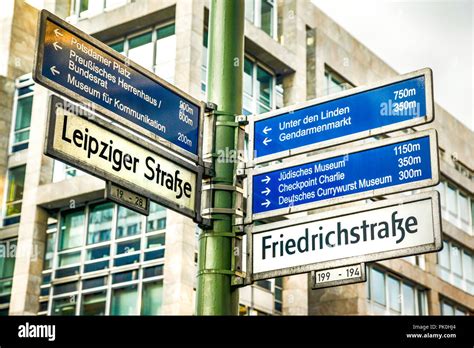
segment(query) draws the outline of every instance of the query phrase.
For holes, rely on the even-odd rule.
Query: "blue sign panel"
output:
[[[355,140],[349,136],[360,135],[365,132],[360,138],[375,135],[369,132],[378,128],[378,134],[389,130],[399,129],[417,124],[428,122],[432,120],[432,107],[431,84],[431,70],[426,69],[416,74],[409,74],[410,77],[397,82],[359,91],[353,94],[299,108],[288,110],[283,113],[274,115],[270,114],[254,121],[254,158],[258,158],[296,149],[322,143],[337,139],[341,142]]]
[[[407,140],[397,142],[389,138],[389,145],[385,140],[380,146],[376,143],[369,148],[363,146],[361,150],[350,151],[346,154],[332,156],[316,161],[307,161],[302,164],[254,175],[252,179],[252,212],[256,214],[318,202],[328,202],[328,206],[337,198],[354,196],[366,193],[365,198],[386,193],[379,189],[391,189],[395,192],[411,189],[408,184],[418,184],[422,186],[436,185],[438,177],[435,133],[424,132],[423,136],[417,135]]]
[[[198,156],[200,127],[200,117],[201,107],[200,103],[172,86],[153,76],[153,74],[142,71],[134,64],[110,54],[113,50],[99,45],[91,38],[57,19],[51,20],[54,15],[49,14],[42,27],[44,39],[40,42],[38,55],[41,64],[35,72],[37,81],[65,95],[82,102],[93,102],[98,111],[102,112],[156,140],[155,136],[174,144],[178,149]]]

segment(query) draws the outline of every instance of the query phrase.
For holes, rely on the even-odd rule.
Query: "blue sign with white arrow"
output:
[[[317,160],[305,158],[303,163],[292,164],[283,163],[274,167],[265,167],[257,169],[253,172],[251,180],[252,188],[252,206],[250,215],[255,218],[257,214],[262,218],[306,210],[319,206],[330,205],[344,202],[414,189],[437,184],[439,176],[436,132],[431,130],[407,136],[382,140],[343,152],[342,150],[332,153],[319,155]]]
[[[433,105],[431,75],[431,69],[425,69],[402,76],[379,85],[363,88],[358,88],[345,92],[345,94],[328,99],[319,99],[300,105],[273,111],[266,114],[255,116],[251,130],[253,134],[253,155],[256,163],[292,155],[363,138],[432,121],[433,117]]]
[[[108,47],[43,9],[41,15],[40,34],[34,76],[35,81],[62,94],[80,102],[92,104],[92,108],[134,129],[158,142],[194,159],[199,155],[201,126],[200,126],[202,103],[195,99],[118,54]]]

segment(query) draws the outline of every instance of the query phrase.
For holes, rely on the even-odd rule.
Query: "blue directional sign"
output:
[[[431,69],[424,69],[416,72],[401,76],[379,85],[346,91],[340,96],[315,100],[307,103],[273,111],[256,117],[252,122],[250,127],[253,134],[253,156],[257,163],[284,157],[371,136],[428,122],[433,121],[432,74]]]
[[[107,46],[48,12],[43,10],[41,15],[40,32],[34,76],[35,81],[64,95],[81,102],[92,105],[98,111],[131,128],[183,154],[195,159],[199,156],[202,106],[200,102],[122,56]]]
[[[307,158],[301,163],[283,163],[277,166],[259,168],[252,173],[251,184],[252,200],[250,216],[259,217],[266,217],[286,214],[293,212],[306,210],[316,207],[409,190],[437,184],[439,176],[436,131],[430,130],[407,136],[386,139],[357,148],[319,155],[317,159]]]

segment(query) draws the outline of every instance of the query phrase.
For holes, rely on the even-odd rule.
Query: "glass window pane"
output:
[[[399,312],[401,311],[400,294],[400,282],[396,279],[392,277],[389,276],[388,278],[387,287],[388,285],[389,303],[390,309]]]
[[[140,214],[119,205],[118,209],[117,232],[117,238],[135,235],[141,233],[141,221],[142,217]]]
[[[44,258],[43,270],[51,269],[52,267],[52,263],[55,249],[56,233],[48,233],[46,237],[46,248]]]
[[[82,304],[81,315],[105,315],[106,305],[106,291],[96,292],[98,293],[87,294],[83,295]]]
[[[245,0],[245,18],[251,22],[253,23],[254,21],[255,1],[255,0]]]
[[[125,287],[112,290],[112,299],[110,315],[137,315],[137,285],[132,286]]]
[[[157,29],[157,40],[160,40],[174,35],[175,33],[175,23],[168,25],[161,28]]]
[[[59,255],[59,267],[67,266],[68,265],[80,263],[80,259],[81,253],[79,250],[78,252],[76,252],[64,254]]]
[[[474,199],[472,199],[471,202],[471,224],[472,234],[474,234]]]
[[[157,282],[152,282],[144,283],[143,286],[142,311],[142,315],[157,315],[161,314],[162,300],[162,295],[163,285],[161,280]]]
[[[85,218],[83,209],[79,210],[68,212],[63,213],[61,219],[61,226],[60,233],[59,250],[63,250],[81,246],[83,239]]]
[[[447,190],[446,194],[447,196],[446,198],[448,210],[452,213],[456,215],[457,215],[457,196],[455,188],[449,185],[447,185]]]
[[[372,268],[370,274],[370,285],[371,299],[383,305],[387,304],[386,303],[385,292],[385,288],[384,273]]]
[[[129,40],[129,44],[128,57],[135,62],[144,67],[151,70],[153,66],[153,52],[152,33],[150,32],[134,37]]]
[[[454,315],[454,308],[450,305],[447,303],[443,301],[441,304],[441,314],[444,315]]]
[[[258,101],[265,106],[271,108],[272,106],[272,96],[273,80],[273,76],[261,68],[257,66],[257,88],[259,95]]]
[[[8,182],[6,202],[6,217],[10,216],[20,214],[21,210],[21,201],[23,197],[25,175],[26,165],[21,166],[9,169],[8,174]]]
[[[165,245],[165,234],[161,234],[157,235],[151,236],[147,238],[147,248],[151,248],[160,247]]]
[[[162,29],[158,30],[157,35],[159,36],[163,36],[163,38],[159,38],[156,43],[155,73],[159,76],[171,83],[174,81],[175,71],[176,49],[176,37],[174,34],[174,25],[167,27],[171,29]],[[164,35],[172,31],[172,34],[165,36]]]
[[[244,64],[244,82],[243,80],[244,86],[244,93],[245,93],[251,96],[253,95],[253,63],[247,59],[245,59]]]
[[[158,230],[165,229],[166,227],[166,211],[163,207],[158,204],[151,202],[150,207],[150,213],[148,217],[147,218],[147,232],[157,231]]]
[[[455,316],[464,316],[468,314],[464,311],[458,308],[455,308],[454,313]]]
[[[463,266],[464,276],[467,280],[474,281],[474,270],[473,263],[474,261],[471,255],[466,252],[464,252],[463,255]]]
[[[52,315],[55,316],[71,316],[75,315],[75,311],[76,305],[75,296],[71,297],[67,297],[53,300],[52,311]]]
[[[439,252],[438,253],[438,263],[442,266],[448,269],[450,268],[449,248],[449,246],[448,242],[444,241],[443,242],[443,249]]]
[[[114,205],[110,202],[108,203],[95,205],[90,208],[89,217],[88,233],[87,242],[89,244],[97,243],[110,240],[110,235],[112,227],[113,209]]]
[[[273,36],[273,14],[274,8],[273,1],[271,0],[261,0],[261,29],[265,32],[271,36]]]
[[[418,296],[418,305],[419,315],[427,315],[428,313],[427,306],[426,291],[422,290],[418,290],[417,292]]]
[[[465,221],[463,222],[468,222],[469,220],[469,201],[467,197],[465,195],[461,194],[459,196],[460,209],[459,210],[461,219]]]
[[[109,47],[110,47],[119,53],[123,54],[124,52],[124,41],[120,41],[109,45]]]
[[[9,241],[4,241],[0,243],[0,279],[10,278],[13,277],[15,261],[16,250],[17,246],[17,240],[7,240]]]
[[[105,245],[107,246],[96,247],[98,248],[92,248],[87,250],[87,260],[94,260],[104,258],[110,256],[110,245]]]
[[[22,98],[18,99],[17,104],[16,116],[15,121],[15,126],[14,130],[17,131],[26,128],[30,128],[31,118],[32,106],[33,96],[29,96]]]
[[[460,248],[456,246],[452,245],[451,246],[451,270],[458,275],[462,275],[462,263],[461,258],[462,256]]]
[[[415,311],[415,299],[414,288],[411,286],[406,284],[402,284],[403,307],[403,314],[408,315],[412,315],[416,314]]]
[[[119,243],[117,244],[117,248],[116,255],[121,254],[132,253],[140,250],[140,239],[135,239],[135,240],[123,242],[124,243]]]

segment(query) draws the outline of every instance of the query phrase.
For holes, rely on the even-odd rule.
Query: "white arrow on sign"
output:
[[[53,66],[50,68],[50,70],[53,75],[53,76],[57,74],[61,74],[60,73],[56,68],[57,67]]]
[[[267,133],[273,129],[267,126],[265,126],[264,130],[263,128],[263,132],[265,135],[269,134]]]
[[[261,180],[261,182],[265,182],[263,183],[268,184],[270,182],[271,178],[267,175],[266,174],[265,179]]]
[[[54,42],[53,45],[56,51],[57,50],[59,49],[62,50],[62,47],[57,43],[59,42]]]
[[[263,201],[261,204],[261,205],[266,207],[267,209],[271,203],[271,200],[270,202],[267,198],[264,203]]]
[[[263,143],[266,147],[268,144],[268,143],[272,141],[272,140],[266,137],[263,141]]]
[[[59,36],[63,36],[63,35],[59,30],[57,27],[55,30],[54,28],[54,32],[57,37]]]
[[[263,191],[261,191],[261,193],[266,195],[267,197],[268,195],[271,191],[268,187]]]

